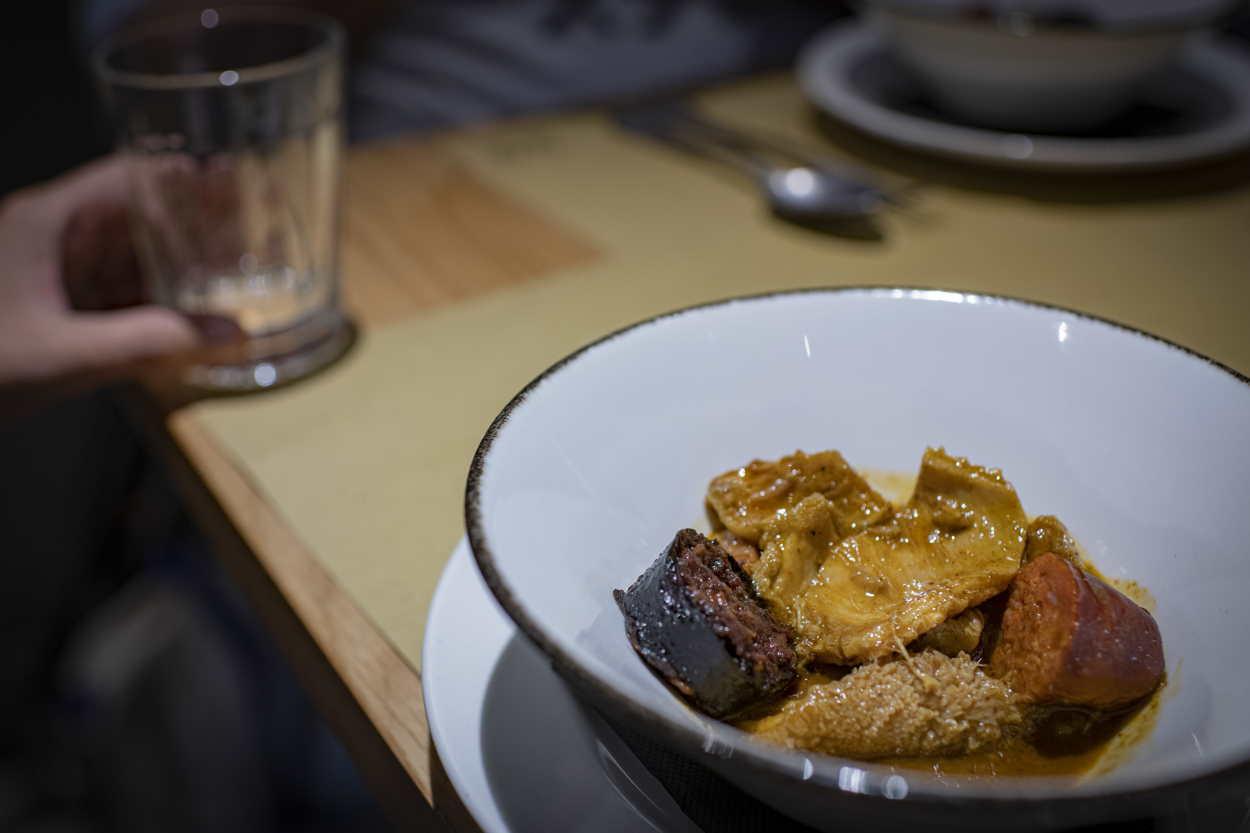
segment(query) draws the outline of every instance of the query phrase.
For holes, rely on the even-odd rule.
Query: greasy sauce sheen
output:
[[[1104,719],[1087,730],[1069,734],[1042,731],[1037,738],[1016,737],[991,750],[958,757],[940,758],[889,758],[878,761],[896,769],[928,771],[939,776],[1058,776],[1077,777],[1110,770],[1120,763],[1132,747],[1149,735],[1157,720],[1161,698],[1166,688],[1166,680],[1146,701],[1118,715]]]
[[[1098,762],[1104,750],[1102,744],[1082,751],[1052,756],[1044,755],[1033,745],[1022,739],[1013,739],[990,751],[957,757],[926,759],[916,758],[882,759],[879,763],[890,765],[896,769],[928,771],[940,776],[1080,776],[1090,771]]]
[[[873,761],[899,770],[926,771],[941,777],[1048,776],[1075,778],[1111,770],[1123,760],[1135,745],[1149,735],[1154,728],[1167,684],[1166,680],[1145,702],[1117,714],[1090,723],[1087,715],[1073,710],[1054,714],[1031,733],[1014,737],[986,751],[955,757],[905,757],[885,758]],[[800,696],[812,686],[840,678],[846,669],[819,667],[803,671],[794,696]],[[775,712],[778,704],[736,720],[735,725],[749,733],[756,733],[768,715]]]

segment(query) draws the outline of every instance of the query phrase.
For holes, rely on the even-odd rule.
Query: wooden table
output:
[[[885,241],[877,244],[828,239],[778,226],[761,214],[747,190],[704,164],[613,135],[598,116],[573,115],[500,125],[428,139],[404,140],[352,149],[346,163],[347,196],[343,254],[346,302],[366,335],[443,309],[470,310],[485,298],[524,300],[527,286],[546,293],[556,276],[576,274],[613,258],[650,258],[637,274],[661,268],[727,272],[720,285],[710,276],[639,288],[652,296],[639,310],[677,306],[702,297],[790,283],[902,283],[996,290],[1075,306],[1154,329],[1244,370],[1250,369],[1250,242],[1250,164],[1243,158],[1171,175],[1095,179],[1002,174],[896,152],[813,117],[785,76],[739,83],[710,94],[705,104],[726,119],[783,132],[891,175],[929,183],[913,216],[891,220]],[[443,774],[429,738],[414,655],[377,601],[347,590],[342,559],[337,575],[281,506],[282,493],[228,450],[197,407],[167,412],[149,403],[156,440],[166,453],[196,516],[292,661],[296,673],[355,758],[376,795],[403,829],[428,829],[435,813],[459,829],[474,830]],[[769,248],[768,262],[797,277],[734,278],[716,251],[745,241]],[[591,317],[588,332],[613,315],[587,305],[616,286],[605,277],[598,296],[570,279],[532,312],[565,297]],[[450,518],[437,543],[420,555],[435,572],[449,550],[459,518]],[[649,172],[690,177],[681,187],[630,187]],[[587,173],[630,170],[589,198]],[[453,511],[463,482],[451,476],[445,512]],[[662,231],[666,223],[681,229],[680,253]],[[609,300],[635,316],[625,291]],[[578,342],[586,336],[579,330],[563,337]]]

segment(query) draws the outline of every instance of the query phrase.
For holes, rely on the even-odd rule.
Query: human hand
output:
[[[0,202],[0,392],[39,389],[125,375],[159,358],[184,355],[206,344],[205,333],[185,316],[166,308],[143,304],[138,268],[126,220],[126,179],[121,159],[109,158],[83,167],[46,184],[16,192]]]

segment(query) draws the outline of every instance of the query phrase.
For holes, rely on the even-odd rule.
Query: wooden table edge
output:
[[[430,829],[432,825],[473,833],[480,831],[449,782],[429,736],[419,674],[338,584],[263,495],[187,411],[168,411],[148,392],[136,388],[125,393],[125,403],[168,471],[189,512],[207,538],[224,570],[234,581],[289,662],[298,681],[359,768],[363,780],[397,830]]]

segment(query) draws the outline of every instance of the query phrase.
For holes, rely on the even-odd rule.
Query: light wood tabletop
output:
[[[428,730],[420,692],[419,635],[435,578],[461,532],[460,499],[472,446],[500,405],[549,361],[600,332],[659,310],[747,291],[824,284],[904,284],[1001,292],[1074,307],[1156,331],[1242,370],[1250,370],[1250,162],[1243,158],[1156,176],[1081,178],[997,173],[893,151],[815,117],[786,75],[734,83],[704,96],[708,111],[740,125],[778,132],[897,180],[913,178],[921,183],[914,209],[886,218],[876,240],[844,239],[786,227],[765,215],[745,184],[707,164],[620,134],[601,114],[560,115],[354,148],[347,154],[343,258],[345,304],[362,332],[362,346],[325,377],[246,400],[169,408],[149,398],[144,412],[198,520],[289,656],[296,673],[356,759],[378,799],[404,829],[424,829],[438,816],[458,829],[475,829],[442,772]],[[407,505],[416,519],[404,526],[394,517]]]

